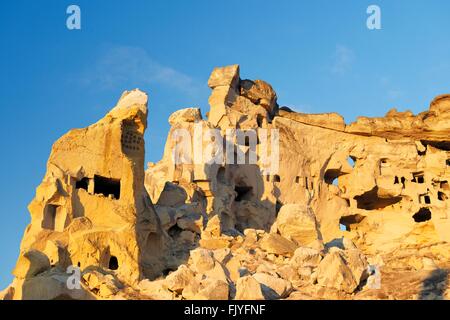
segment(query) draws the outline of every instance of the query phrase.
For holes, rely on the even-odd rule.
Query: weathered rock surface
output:
[[[276,221],[276,225],[279,233],[284,237],[291,240],[300,246],[308,246],[312,245],[315,246],[321,237],[320,232],[318,229],[316,219],[314,213],[306,206],[295,204],[288,204],[281,207]]]
[[[47,171],[29,207],[31,221],[23,237],[12,284],[0,293],[0,299],[316,299],[449,299],[450,224],[449,209],[450,186],[450,95],[442,95],[433,100],[428,110],[416,115],[409,111],[401,112],[394,109],[381,118],[360,117],[348,126],[340,114],[302,114],[278,105],[276,92],[268,82],[260,80],[241,80],[239,65],[214,68],[208,83],[212,91],[209,99],[210,109],[204,119],[198,108],[186,108],[173,113],[169,119],[170,129],[161,161],[149,164],[144,172],[144,135],[147,125],[147,95],[139,90],[124,93],[115,107],[101,120],[87,128],[71,130],[54,143],[47,165]],[[195,161],[202,153],[205,149],[212,155],[222,154],[218,161]],[[268,141],[270,154],[280,153],[277,160],[263,151]],[[231,141],[231,152],[218,143]],[[185,137],[198,139],[180,145]],[[242,140],[236,134],[240,132],[246,133]],[[241,153],[244,163],[237,161]],[[210,136],[197,135],[206,131]],[[68,288],[77,283],[77,289]]]

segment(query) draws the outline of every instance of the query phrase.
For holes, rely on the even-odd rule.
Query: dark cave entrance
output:
[[[423,204],[431,204],[431,199],[429,195],[421,195],[419,198],[419,202]]]
[[[252,187],[244,186],[235,186],[235,191],[237,194],[234,201],[239,202],[243,200],[250,200],[252,196],[252,192],[253,188]]]
[[[345,174],[339,170],[335,169],[329,169],[325,172],[324,177],[324,181],[328,184],[338,185],[337,184],[338,178],[343,175]]]
[[[120,183],[120,179],[115,179],[107,178],[95,175],[94,180],[94,193],[97,194],[102,194],[108,198],[111,194],[112,195],[114,199],[120,199],[120,191],[121,187]]]
[[[359,196],[355,196],[354,198],[357,202],[357,208],[367,210],[375,210],[382,209],[400,202],[402,199],[402,197],[398,197],[382,198],[378,196],[378,187],[374,187],[373,189]]]
[[[420,184],[423,184],[425,182],[424,175],[421,173],[416,173],[418,174],[413,174],[413,177],[412,182]]]
[[[88,191],[89,182],[89,178],[82,178],[81,180],[77,181],[76,182],[76,189],[85,189],[83,190]]]
[[[421,208],[417,213],[413,215],[413,217],[414,221],[418,223],[425,222],[431,220],[431,211],[427,208]]]
[[[340,218],[339,223],[340,229],[343,231],[350,231],[355,228],[354,227],[354,226],[362,222],[365,218],[365,216],[357,214],[353,214],[355,215],[344,216]],[[353,225],[353,229],[352,227]]]
[[[111,256],[109,260],[108,267],[111,270],[116,270],[120,267],[119,266],[118,260],[116,256]]]
[[[448,198],[443,192],[439,191],[438,194],[438,200],[443,201],[447,200]]]
[[[450,151],[450,141],[437,141],[425,140],[421,140],[421,142],[424,146],[428,146],[429,145],[437,149],[445,151]]]
[[[57,222],[60,218],[61,213],[60,210],[60,206],[51,204],[48,204],[45,206],[43,218],[41,225],[43,229],[51,230],[55,230]]]

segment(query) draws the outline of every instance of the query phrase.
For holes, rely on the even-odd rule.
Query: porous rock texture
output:
[[[150,164],[144,173],[144,133],[147,122],[147,95],[139,90],[124,93],[117,104],[102,120],[87,128],[70,131],[54,144],[47,166],[47,172],[30,205],[31,221],[24,234],[12,284],[0,294],[1,299],[408,299],[449,299],[448,269],[450,265],[450,201],[450,95],[438,96],[428,110],[418,115],[393,109],[383,118],[360,118],[348,126],[339,114],[302,114],[278,105],[276,93],[268,83],[260,80],[241,80],[239,65],[214,68],[208,83],[212,91],[209,99],[210,109],[205,120],[197,108],[180,109],[169,118],[170,128],[162,161]],[[268,171],[260,147],[256,151],[256,163],[230,164],[225,155],[222,163],[175,162],[174,154],[180,131],[194,136],[198,129],[219,129],[219,139],[228,139],[227,131],[268,130],[270,140],[275,130],[279,136],[279,163],[277,172]],[[81,270],[80,289],[70,289],[67,284],[71,275],[66,269],[74,265]],[[234,155],[238,147],[247,157],[252,151],[246,142],[234,141]],[[208,147],[208,141],[203,140],[202,147]]]

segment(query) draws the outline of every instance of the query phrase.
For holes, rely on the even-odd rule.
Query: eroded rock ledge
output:
[[[162,160],[144,170],[144,132],[147,125],[147,95],[139,90],[124,93],[116,106],[102,120],[87,128],[70,131],[54,144],[47,166],[47,172],[30,205],[31,221],[24,234],[19,258],[14,272],[15,280],[0,296],[5,299],[356,299],[441,299],[446,297],[450,249],[449,188],[450,172],[450,95],[438,96],[428,110],[418,115],[392,110],[383,118],[360,118],[348,126],[339,114],[300,114],[278,105],[276,93],[268,83],[260,80],[242,80],[237,65],[214,69],[208,83],[212,90],[209,100],[210,109],[205,120],[197,108],[179,110],[169,118],[171,127]],[[259,152],[257,163],[236,165],[226,162],[215,164],[175,163],[172,156],[176,141],[175,133],[181,129],[193,135],[197,127],[208,129],[219,129],[224,139],[227,129],[250,130],[277,129],[279,133],[279,171],[265,176]],[[69,266],[78,266],[81,272],[80,289],[72,289],[66,286],[71,274],[66,272]],[[236,142],[236,146],[248,154],[250,147]]]

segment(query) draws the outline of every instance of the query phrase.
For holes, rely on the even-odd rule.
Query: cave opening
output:
[[[256,119],[257,123],[257,126],[261,128],[263,124],[263,116],[261,115],[257,115]]]
[[[405,177],[401,177],[401,182],[404,189],[406,185],[406,178]]]
[[[47,204],[44,209],[44,213],[43,218],[41,225],[42,228],[45,229],[49,230],[53,230],[57,229],[58,220],[60,220],[61,210],[60,206],[51,204]]]
[[[447,200],[448,198],[445,193],[444,193],[440,191],[438,193],[438,200],[443,201]]]
[[[425,140],[421,140],[421,141],[424,146],[428,146],[429,145],[437,149],[445,151],[450,151],[450,141],[437,141]]]
[[[420,184],[423,184],[425,181],[424,177],[422,173],[416,173],[418,174],[413,174],[413,177],[412,182]]]
[[[250,200],[252,196],[252,192],[253,188],[252,187],[244,186],[235,186],[235,191],[237,195],[236,194],[235,201],[238,202],[239,202],[243,200]]]
[[[347,159],[348,162],[351,167],[354,168],[356,164],[356,157],[352,156],[349,156]]]
[[[76,189],[85,189],[83,190],[88,191],[89,182],[89,178],[83,178],[80,180],[76,181]]]
[[[350,215],[341,217],[339,221],[340,230],[343,231],[351,231],[355,226],[356,225],[362,222],[365,218],[365,216],[358,214],[353,214],[355,215]]]
[[[176,224],[174,225],[167,230],[168,234],[171,238],[175,238],[179,236],[183,230],[177,225],[179,224]]]
[[[101,194],[107,197],[111,196],[115,199],[120,199],[120,195],[121,187],[120,179],[115,179],[107,178],[96,175],[94,177],[94,194]]]
[[[389,162],[387,158],[383,158],[381,159],[380,160],[380,168],[385,167],[389,167],[389,165],[390,167]]]
[[[283,205],[283,203],[281,201],[277,200],[275,205],[276,215],[277,216]]]
[[[413,215],[413,218],[416,223],[426,222],[427,221],[431,220],[431,211],[427,208],[421,208],[417,213]]]
[[[119,266],[118,260],[116,256],[111,256],[109,260],[108,267],[111,270],[116,270],[120,267]]]
[[[431,199],[429,195],[421,195],[419,199],[419,202],[422,203],[427,204],[431,204]]]
[[[353,197],[357,202],[357,208],[367,210],[378,210],[398,203],[402,200],[402,196],[392,197],[386,198],[378,196],[378,188],[376,185],[372,190],[368,191],[361,195]]]
[[[330,184],[337,185],[338,181],[338,178],[344,174],[343,172],[337,169],[329,169],[325,172],[324,177],[324,181],[328,184]]]

